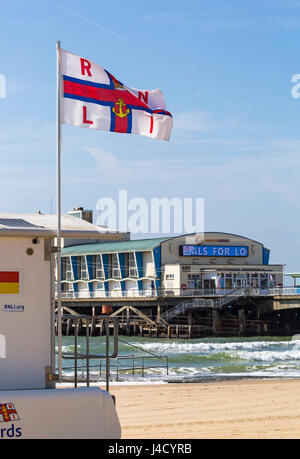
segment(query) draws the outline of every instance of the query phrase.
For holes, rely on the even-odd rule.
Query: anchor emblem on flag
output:
[[[115,103],[115,107],[112,108],[112,110],[115,114],[117,116],[121,118],[123,118],[127,116],[130,112],[130,109],[126,108],[127,107],[123,99],[119,97],[118,102]],[[126,112],[123,112],[123,107],[125,107]],[[117,112],[116,107],[116,105],[119,109]]]

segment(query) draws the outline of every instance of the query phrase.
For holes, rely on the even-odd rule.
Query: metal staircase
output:
[[[208,308],[213,308],[214,306],[214,301],[211,299],[197,298],[190,302],[184,302],[179,304],[162,314],[161,315],[160,319],[161,323],[166,322],[164,323],[168,325],[168,321],[172,318],[179,315],[183,315],[186,311],[191,309]]]
[[[206,309],[220,309],[225,306],[235,302],[242,297],[246,295],[245,289],[234,289],[228,293],[228,294],[216,299],[196,298],[191,301],[181,303],[170,309],[161,315],[157,322],[165,326],[169,326],[169,320],[179,315],[184,315],[187,310]]]
[[[216,309],[220,309],[228,304],[236,302],[237,300],[243,296],[245,296],[245,289],[235,289],[226,295],[219,298],[214,301],[214,308]]]

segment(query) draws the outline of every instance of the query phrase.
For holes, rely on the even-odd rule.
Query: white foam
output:
[[[242,359],[252,361],[266,362],[287,361],[300,361],[300,350],[290,350],[286,351],[255,351],[251,352],[243,351],[238,352],[237,355]]]
[[[168,343],[155,342],[151,343],[138,343],[139,346],[146,351],[159,352],[161,355],[171,353],[177,354],[208,353],[214,352],[215,353],[238,350],[248,350],[272,347],[277,346],[291,346],[291,341],[238,341],[236,342],[228,342],[218,343],[214,342],[210,343],[209,342],[187,343],[186,342],[180,343],[176,342]]]

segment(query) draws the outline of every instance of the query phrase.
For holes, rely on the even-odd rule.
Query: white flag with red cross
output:
[[[161,140],[169,140],[173,124],[172,114],[166,110],[165,100],[160,89],[152,90],[139,90],[130,88],[119,81],[107,71],[98,65],[86,59],[61,49],[60,55],[62,110],[61,115],[61,120],[63,124],[122,133],[143,135]]]

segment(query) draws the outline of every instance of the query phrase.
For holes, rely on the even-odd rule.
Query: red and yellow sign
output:
[[[19,294],[19,272],[9,271],[0,271],[0,294]]]

